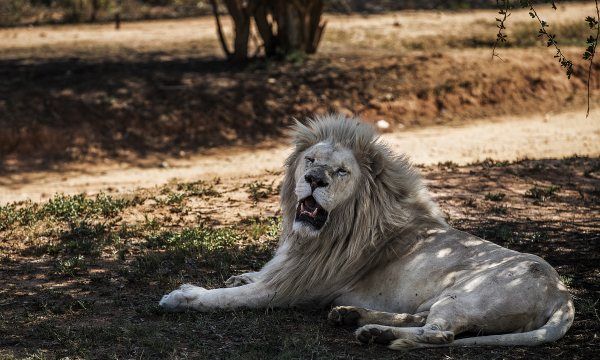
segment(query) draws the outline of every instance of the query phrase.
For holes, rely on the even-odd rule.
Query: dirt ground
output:
[[[600,162],[598,158],[573,157],[562,160],[527,160],[514,163],[489,161],[461,167],[451,162],[421,168],[429,187],[453,226],[516,250],[529,252],[542,256],[556,268],[574,296],[577,311],[574,325],[565,337],[556,343],[534,348],[446,349],[396,353],[379,346],[362,346],[353,338],[352,330],[332,327],[326,324],[326,310],[271,310],[173,314],[160,312],[156,304],[163,293],[186,281],[210,288],[220,286],[230,275],[257,269],[271,256],[278,234],[278,186],[282,173],[270,172],[234,179],[203,182],[172,182],[164,186],[141,190],[118,197],[56,197],[44,203],[1,208],[0,281],[0,357],[69,358],[231,358],[422,359],[493,359],[504,358],[543,359],[556,356],[580,359],[592,358],[599,345],[600,259]]]
[[[600,110],[594,110],[587,119],[583,111],[529,116],[522,118],[503,118],[487,119],[460,126],[438,126],[394,131],[382,135],[382,139],[396,151],[407,154],[417,164],[431,165],[448,161],[462,165],[484,160],[488,158],[499,160],[558,158],[575,155],[600,156]],[[289,150],[286,141],[282,144],[272,141],[256,146],[242,146],[207,150],[197,154],[174,157],[165,156],[148,158],[136,164],[113,161],[106,161],[100,164],[74,164],[68,167],[62,166],[56,170],[13,173],[0,178],[0,204],[28,199],[35,201],[46,200],[56,193],[73,194],[83,193],[87,194],[129,192],[137,188],[146,188],[164,184],[175,179],[181,181],[211,180],[216,177],[224,179],[256,175],[268,170],[279,171]]]

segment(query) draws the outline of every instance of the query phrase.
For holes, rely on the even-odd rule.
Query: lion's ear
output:
[[[386,156],[380,151],[376,151],[371,157],[371,162],[370,167],[373,178],[377,178],[383,171],[386,165]]]
[[[298,150],[303,150],[307,148],[312,145],[315,141],[315,135],[309,126],[302,123],[297,119],[293,117],[294,123],[290,128],[287,135],[291,138],[293,146]]]

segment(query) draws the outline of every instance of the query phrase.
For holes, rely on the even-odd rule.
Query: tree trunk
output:
[[[90,22],[96,22],[97,12],[99,10],[100,6],[99,1],[101,0],[91,0],[91,7]]]
[[[120,29],[121,25],[121,4],[121,0],[116,0],[115,20],[115,29],[118,30]]]
[[[234,23],[234,28],[235,34],[233,52],[231,58],[236,61],[245,61],[248,57],[248,47],[250,31],[251,15],[248,7],[250,3],[242,0],[223,0]]]
[[[232,56],[232,54],[227,43],[225,36],[222,29],[218,7],[216,0],[210,0],[211,6],[212,7],[213,15],[215,18],[217,28],[217,32],[221,46],[227,57],[229,60]]]
[[[215,1],[210,1],[213,5],[213,14],[216,18],[219,37],[223,48],[228,58],[238,61],[248,60],[248,47],[252,20],[253,18],[262,42],[262,46],[266,57],[283,56],[296,52],[310,54],[316,52],[325,27],[325,22],[320,21],[323,10],[323,0],[223,0],[228,12],[234,22],[234,45],[233,52],[229,52],[221,30],[217,7]]]
[[[316,52],[319,43],[325,26],[321,21],[321,16],[324,5],[323,0],[275,0],[273,5],[273,16],[278,26],[278,32],[277,36],[284,54],[288,54],[294,52],[301,52],[310,54]]]
[[[269,16],[271,12],[269,5],[267,0],[259,0],[255,7],[254,14],[255,23],[260,36],[263,42],[265,56],[270,57],[276,55],[278,43],[274,33],[273,24],[269,20]]]

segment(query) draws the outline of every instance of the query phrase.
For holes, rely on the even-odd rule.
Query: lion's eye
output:
[[[315,159],[311,157],[305,157],[306,161],[309,163],[314,163]]]
[[[338,169],[336,172],[337,175],[340,176],[346,176],[348,173],[348,171],[344,169]]]

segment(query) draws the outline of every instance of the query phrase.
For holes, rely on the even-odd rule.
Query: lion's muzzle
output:
[[[311,225],[318,230],[324,225],[327,220],[328,216],[328,212],[318,203],[312,195],[311,195],[299,201],[298,204],[296,214],[296,221],[307,223]]]

